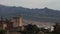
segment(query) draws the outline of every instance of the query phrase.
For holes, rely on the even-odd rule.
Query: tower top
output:
[[[13,19],[17,19],[23,17],[21,16],[16,16],[18,17],[13,17]]]

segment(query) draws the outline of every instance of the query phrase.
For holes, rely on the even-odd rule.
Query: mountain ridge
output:
[[[9,6],[0,5],[0,16],[9,17],[9,18],[12,17],[20,15],[24,16],[23,17],[23,18],[28,20],[29,19],[36,21],[40,21],[49,22],[60,22],[60,10],[56,10],[50,9],[46,7],[41,9],[35,8],[37,9],[32,9],[21,7]]]

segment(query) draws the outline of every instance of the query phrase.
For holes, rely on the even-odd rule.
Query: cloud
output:
[[[60,0],[0,0],[0,4],[11,6],[21,6],[29,8],[42,8],[46,7],[54,9],[59,9],[60,11]]]
[[[47,5],[47,7],[58,10],[60,10],[60,0],[51,0]]]

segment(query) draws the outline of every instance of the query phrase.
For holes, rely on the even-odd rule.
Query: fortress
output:
[[[23,24],[24,26],[23,21],[23,20],[22,16],[17,16],[19,17],[13,17],[13,18],[9,20],[6,18],[7,19],[1,18],[0,23],[0,27],[1,25],[0,29],[4,29],[2,30],[6,29],[12,31],[13,31],[17,30],[15,31],[19,30],[23,30],[24,28]]]

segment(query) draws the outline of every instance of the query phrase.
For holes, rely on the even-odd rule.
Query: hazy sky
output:
[[[47,7],[53,9],[60,10],[60,0],[0,0],[0,4],[1,4],[9,6],[20,6],[28,8],[42,8]]]

